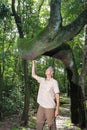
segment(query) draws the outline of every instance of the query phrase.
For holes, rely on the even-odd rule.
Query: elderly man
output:
[[[37,98],[37,102],[39,105],[39,107],[37,113],[37,119],[36,130],[43,130],[44,125],[45,121],[47,121],[49,128],[49,130],[56,130],[56,122],[55,120],[56,118],[59,114],[59,90],[58,83],[53,77],[54,70],[53,69],[51,66],[47,68],[47,70],[45,72],[46,78],[41,77],[36,74],[35,71],[35,61],[33,61],[32,64],[32,77],[38,81],[39,85],[39,89]]]

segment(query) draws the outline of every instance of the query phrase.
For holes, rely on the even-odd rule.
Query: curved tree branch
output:
[[[75,21],[74,21],[70,24],[64,27],[63,27],[62,31],[64,32],[64,37],[63,37],[65,40],[65,42],[70,40],[74,38],[72,37],[74,37],[81,31],[85,24],[87,24],[87,9],[85,9],[76,19]],[[68,37],[67,38],[67,36],[68,36]]]
[[[87,9],[85,9],[78,17],[75,21],[68,25],[64,27],[63,27],[57,31],[56,32],[56,36],[54,30],[53,28],[52,30],[52,27],[48,25],[39,35],[38,37],[29,42],[29,40],[27,38],[23,39],[19,39],[18,43],[18,47],[20,55],[25,59],[34,59],[43,54],[46,52],[48,52],[54,49],[59,47],[63,44],[72,39],[80,32],[83,27],[87,22]]]
[[[12,8],[13,16],[14,16],[17,27],[19,34],[20,38],[24,38],[23,37],[22,25],[20,15],[19,17],[15,9],[15,0],[12,0]]]
[[[78,80],[77,78],[78,76],[77,70],[74,58],[73,53],[71,47],[67,44],[62,44],[60,47],[45,53],[43,54],[45,55],[56,58],[61,60],[67,69],[69,69],[72,73],[72,78],[69,80],[72,81],[76,84]]]

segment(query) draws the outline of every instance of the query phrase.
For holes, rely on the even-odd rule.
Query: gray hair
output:
[[[51,70],[53,74],[54,72],[54,68],[51,66],[50,65],[47,69],[47,70]]]

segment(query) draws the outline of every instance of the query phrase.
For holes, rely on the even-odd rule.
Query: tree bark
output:
[[[25,86],[25,93],[24,104],[24,108],[23,112],[22,117],[23,124],[21,125],[27,125],[28,123],[28,116],[29,108],[30,96],[30,92],[28,78],[28,62],[25,60],[23,60],[24,72]]]
[[[55,28],[51,26],[53,25],[52,24],[48,24],[48,26],[35,38],[31,40],[31,41],[27,38],[18,39],[18,46],[19,52],[22,58],[27,59],[32,59],[30,60],[34,59],[43,54],[46,52],[50,51],[57,48],[57,49],[62,45],[74,38],[82,29],[87,22],[87,9],[85,9],[78,17],[77,19],[70,24],[66,26],[62,27],[61,28],[61,23],[60,26],[56,26],[54,23],[55,27]],[[60,19],[59,22],[57,23],[60,23]],[[55,29],[56,27],[58,29]]]

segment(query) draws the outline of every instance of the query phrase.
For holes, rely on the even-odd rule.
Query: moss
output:
[[[33,46],[32,42],[32,41],[34,41],[27,38],[22,38],[24,39],[20,38],[17,40],[17,45],[18,49],[27,50],[31,49]]]

